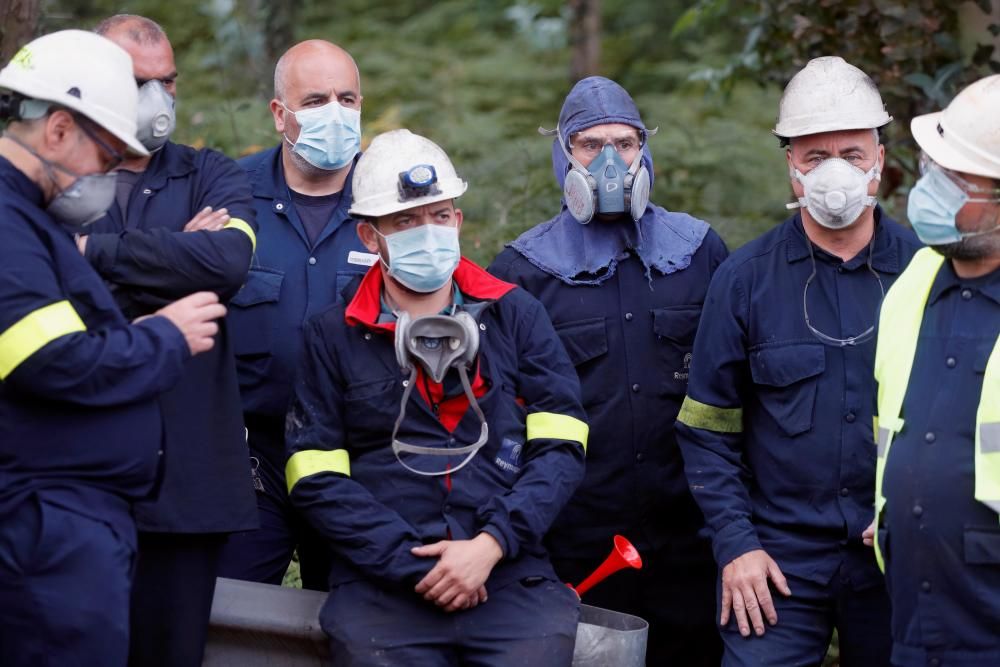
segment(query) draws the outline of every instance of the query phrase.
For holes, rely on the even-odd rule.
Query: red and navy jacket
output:
[[[394,348],[395,322],[380,322],[381,271],[378,265],[344,291],[345,300],[312,319],[306,327],[305,349],[287,422],[287,482],[292,503],[329,542],[334,552],[331,586],[361,578],[412,586],[431,570],[437,559],[412,556],[410,548],[444,539],[470,539],[484,531],[497,539],[505,554],[486,584],[495,587],[530,576],[555,577],[541,539],[583,477],[587,430],[577,377],[542,306],[525,291],[495,278],[464,258],[453,276],[468,311],[478,313],[480,344],[474,388],[489,426],[489,440],[468,465],[444,477],[424,477],[409,471],[397,461],[391,447],[391,436],[409,374],[397,365]],[[412,392],[398,438],[415,445],[449,447],[477,441],[481,424],[464,397],[418,377],[419,392]]]
[[[164,317],[150,317],[132,326],[122,314],[105,284],[83,258],[68,231],[43,211],[43,195],[39,188],[9,162],[0,157],[0,265],[4,266],[0,289],[0,517],[8,514],[33,493],[112,526],[124,540],[135,533],[128,502],[148,494],[156,481],[162,445],[161,414],[155,397],[178,381],[189,352],[183,334]]]
[[[256,228],[248,178],[235,162],[217,151],[193,148],[169,142],[155,155],[132,189],[124,216],[116,203],[105,217],[90,228],[85,258],[110,283],[119,306],[130,317],[147,314],[176,299],[201,290],[215,291],[224,302],[236,294],[246,279],[256,243]],[[157,498],[135,506],[139,529],[157,532],[227,532],[257,528],[257,514],[231,340],[225,321],[220,321],[214,348],[189,360],[176,387],[160,397],[166,434],[164,477]],[[183,232],[186,223],[205,207],[227,208],[232,220],[220,231]]]

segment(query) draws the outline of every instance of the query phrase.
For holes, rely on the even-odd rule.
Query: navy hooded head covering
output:
[[[563,201],[562,211],[556,217],[524,233],[510,245],[538,268],[570,284],[597,285],[614,275],[617,264],[633,250],[642,261],[648,276],[653,268],[664,275],[686,268],[708,231],[708,224],[686,214],[669,212],[650,203],[641,218],[634,223],[627,212],[612,222],[596,218],[588,225],[582,225],[573,218]],[[561,188],[571,167],[558,142],[563,141],[568,151],[570,136],[597,125],[620,123],[637,128],[645,138],[647,130],[631,97],[620,85],[606,78],[594,76],[578,81],[566,98],[559,116],[558,132],[553,141],[552,160],[554,174]],[[642,159],[653,183],[653,164],[648,142],[644,142]]]

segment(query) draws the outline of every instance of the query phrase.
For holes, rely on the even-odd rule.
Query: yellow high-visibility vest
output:
[[[875,378],[878,382],[877,410],[874,426],[877,442],[876,487],[875,491],[876,519],[880,517],[886,500],[883,494],[883,478],[889,451],[894,437],[903,430],[902,408],[915,356],[922,319],[933,283],[944,261],[942,256],[930,248],[924,248],[916,253],[908,266],[886,294],[881,310],[875,362]],[[986,367],[975,427],[975,498],[1000,514],[1000,336],[998,336]],[[876,538],[875,547],[878,564],[884,570],[883,558]],[[925,391],[936,391],[937,387],[925,387]]]

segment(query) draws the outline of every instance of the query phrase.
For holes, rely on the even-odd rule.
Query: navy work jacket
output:
[[[713,535],[713,547],[720,569],[744,553],[763,547],[785,572],[826,585],[838,570],[857,589],[881,583],[872,549],[861,544],[861,534],[873,519],[875,450],[872,432],[874,340],[839,348],[822,343],[806,325],[802,292],[814,267],[799,213],[786,221],[733,253],[713,276],[695,343],[687,398],[678,418],[677,433],[689,484]],[[890,219],[876,206],[874,243],[846,262],[813,246],[816,275],[808,289],[808,313],[814,328],[838,339],[858,335],[874,325],[882,296],[879,281],[887,290],[920,246],[914,234]],[[878,280],[867,267],[869,257]]]
[[[486,582],[489,589],[531,576],[555,578],[541,539],[583,477],[586,431],[577,378],[542,307],[529,293],[496,279],[464,259],[454,274],[465,309],[478,302],[480,342],[476,380],[478,400],[489,426],[489,439],[469,464],[452,474],[436,477],[420,476],[406,469],[393,455],[391,437],[409,374],[399,369],[394,350],[395,322],[379,323],[382,273],[375,265],[358,285],[344,292],[351,304],[340,303],[312,320],[307,328],[305,353],[289,414],[286,440],[290,457],[286,471],[291,501],[334,550],[331,585],[362,578],[411,587],[430,571],[437,559],[412,556],[411,547],[446,539],[470,539],[485,531],[497,539],[505,555]],[[413,390],[398,438],[414,445],[444,447],[476,442],[480,433],[480,420],[470,408],[448,429],[438,408]],[[448,456],[453,467],[462,459]]]
[[[640,259],[632,254],[618,263],[614,276],[597,285],[570,285],[539,269],[513,248],[506,248],[490,265],[490,271],[502,279],[519,284],[543,303],[580,379],[590,432],[586,478],[548,536],[547,545],[555,558],[601,558],[609,551],[613,534],[622,533],[641,551],[675,545],[677,560],[700,553],[689,546],[704,521],[689,492],[674,434],[674,421],[685,395],[694,336],[711,275],[727,255],[724,242],[710,229],[686,268],[666,275],[652,268],[648,277]]]
[[[311,243],[296,211],[284,176],[280,145],[239,161],[250,181],[258,226],[259,246],[245,286],[230,303],[229,320],[239,375],[243,405],[252,439],[256,438],[257,450],[274,451],[280,468],[284,454],[283,431],[285,414],[291,394],[293,378],[301,356],[304,324],[309,318],[337,302],[342,291],[353,278],[363,274],[377,258],[365,249],[357,236],[354,222],[349,216],[353,167],[346,180],[339,205],[315,243]]]
[[[39,188],[4,158],[0,158],[0,257],[3,279],[0,283],[0,516],[9,513],[33,492],[72,511],[110,524],[124,541],[135,540],[128,502],[149,494],[157,477],[162,443],[161,416],[155,396],[177,382],[189,353],[183,334],[164,317],[151,317],[133,327],[122,314],[105,284],[83,258],[68,231],[42,210],[43,196]]]
[[[116,203],[106,217],[92,226],[85,257],[112,286],[121,309],[130,317],[146,314],[176,299],[201,290],[216,291],[224,302],[233,297],[245,280],[254,248],[256,227],[246,176],[233,161],[218,152],[168,142],[152,159],[131,192],[125,219]],[[227,532],[253,528],[258,525],[235,367],[228,329],[222,321],[213,349],[188,360],[179,383],[160,398],[166,433],[164,475],[158,496],[135,507],[139,529],[157,532]],[[234,221],[220,231],[182,232],[186,223],[205,207],[227,208]]]
[[[904,429],[892,440],[883,481],[886,531],[880,531],[892,604],[893,663],[901,665],[984,667],[1000,665],[1000,524],[997,513],[974,498],[975,425],[986,365],[1000,331],[1000,270],[978,279],[960,279],[949,262],[945,262],[937,275],[925,309],[909,383],[903,406]]]

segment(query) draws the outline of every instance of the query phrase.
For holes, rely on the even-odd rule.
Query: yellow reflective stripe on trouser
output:
[[[977,412],[975,454],[975,499],[990,507],[994,511],[1000,513],[1000,337],[998,337],[986,367],[980,401]]]
[[[925,307],[935,278],[944,260],[943,256],[928,247],[916,253],[907,267],[888,291],[881,306],[874,372],[878,387],[875,433],[876,441],[875,506],[876,523],[886,503],[882,488],[885,466],[894,436],[902,430],[904,422],[901,417],[904,398],[911,373]],[[875,555],[879,566],[884,572],[884,564],[879,544],[875,539]]]
[[[350,477],[350,462],[347,450],[343,449],[335,450],[305,450],[294,453],[288,460],[285,470],[287,487],[289,494],[297,482],[306,477],[323,472],[334,472]]]
[[[86,331],[86,327],[70,302],[64,300],[40,308],[30,313],[14,324],[0,335],[0,380],[3,380],[23,362],[40,349],[57,338],[73,333]]]
[[[526,439],[530,440],[542,438],[574,441],[580,443],[586,453],[589,430],[588,424],[571,416],[546,412],[530,413],[526,420]]]
[[[690,427],[722,433],[742,433],[742,408],[721,408],[702,403],[686,395],[677,418],[678,421]]]
[[[251,241],[254,252],[256,248],[256,236],[254,230],[248,223],[241,219],[237,218],[231,218],[224,226],[224,228],[237,229],[241,231],[247,235]]]

